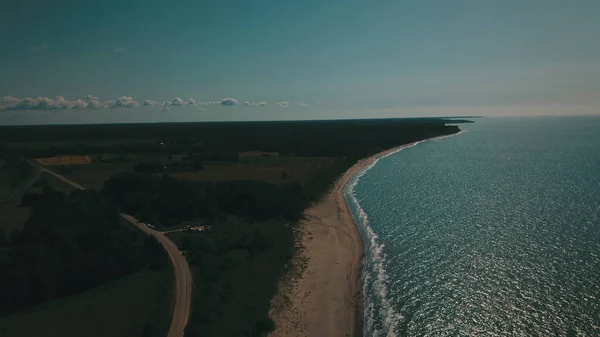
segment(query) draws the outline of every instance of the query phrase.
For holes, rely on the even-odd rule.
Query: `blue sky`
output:
[[[9,96],[1,102],[0,123],[59,123],[145,121],[358,118],[445,115],[587,114],[600,112],[600,0],[520,0],[324,1],[216,1],[82,1],[8,0],[0,14],[0,39],[4,42],[0,59],[0,97]],[[221,104],[223,98],[235,98],[234,105]],[[177,96],[190,105],[171,104]]]

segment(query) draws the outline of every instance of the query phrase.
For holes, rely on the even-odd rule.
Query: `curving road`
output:
[[[192,278],[188,263],[175,244],[162,232],[156,231],[152,229],[140,222],[134,217],[127,214],[120,214],[123,218],[137,227],[144,232],[155,237],[162,245],[167,252],[169,256],[173,266],[175,278],[174,305],[171,323],[167,337],[183,337],[190,313],[192,288]],[[73,187],[80,190],[86,190],[85,187],[62,176],[42,166],[39,166],[41,171],[50,174]]]

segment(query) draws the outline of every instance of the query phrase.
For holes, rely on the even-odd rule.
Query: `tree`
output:
[[[2,228],[0,228],[0,247],[2,247],[6,245],[7,244],[7,240],[4,232]]]
[[[190,248],[190,238],[186,236],[182,238],[180,248],[182,250],[186,250]]]
[[[141,244],[142,236],[136,229],[122,224],[122,220],[114,206],[98,192],[88,191],[75,191],[68,196],[54,190],[50,186],[46,186],[42,195],[33,203],[32,212],[22,229],[13,232],[8,243],[4,233],[0,230],[0,270],[9,272],[0,272],[0,315],[7,314],[46,301],[80,292],[131,273],[139,271],[148,266],[159,268],[165,265],[166,254],[160,245],[153,237],[148,244]]]
[[[142,335],[142,337],[150,337],[152,334],[153,330],[155,330],[155,325],[153,322],[147,321],[149,322],[146,322],[143,328]]]

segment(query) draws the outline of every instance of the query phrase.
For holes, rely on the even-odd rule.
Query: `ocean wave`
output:
[[[368,336],[385,336],[396,337],[397,323],[402,320],[402,316],[395,311],[389,300],[387,284],[388,280],[388,276],[386,270],[386,255],[384,252],[384,245],[378,242],[378,237],[370,225],[369,218],[367,214],[361,206],[355,193],[355,188],[362,176],[378,163],[381,159],[385,158],[402,150],[416,145],[421,142],[417,142],[411,145],[399,148],[378,158],[361,170],[355,175],[347,186],[345,191],[346,199],[350,201],[355,208],[357,214],[352,213],[363,234],[365,243],[365,251],[369,252],[367,261],[363,270],[363,289],[365,310],[364,315],[365,324],[364,325],[363,335]],[[378,320],[378,308],[384,315],[382,320]],[[374,299],[370,294],[370,287],[374,292]],[[374,278],[370,276],[374,274]]]
[[[362,276],[364,281],[363,285],[364,305],[364,322],[363,335],[376,337],[381,336],[388,336],[393,337],[397,336],[398,325],[404,318],[400,313],[396,312],[390,302],[388,285],[388,276],[386,268],[386,255],[384,251],[385,245],[379,242],[377,234],[372,229],[368,215],[361,206],[355,192],[355,188],[362,177],[381,160],[408,148],[416,146],[422,142],[444,138],[453,135],[447,135],[419,141],[409,145],[402,146],[377,158],[358,172],[350,181],[344,190],[346,199],[356,209],[352,214],[364,238],[366,257]],[[380,320],[379,312],[383,316]]]

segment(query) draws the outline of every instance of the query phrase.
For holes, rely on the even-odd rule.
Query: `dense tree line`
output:
[[[221,219],[227,214],[236,215],[251,221],[256,221],[274,218],[280,218],[290,221],[295,221],[299,219],[310,201],[302,186],[296,183],[281,185],[272,184],[261,181],[211,181],[205,182],[177,180],[166,175],[161,176],[157,175],[126,173],[121,173],[110,178],[104,185],[103,192],[124,211],[138,217],[144,221],[166,226],[174,225],[180,222],[196,218]]]
[[[33,206],[33,211],[22,230],[14,232],[0,250],[0,314],[4,315],[35,304],[83,291],[147,267],[160,268],[166,263],[165,253],[154,238],[143,235],[131,225],[124,223],[115,208],[108,200],[98,193],[86,191],[75,191],[68,197],[45,185],[43,195],[36,197],[29,197],[24,200],[28,205]]]
[[[292,228],[284,226],[277,222],[258,222],[251,224],[241,222],[224,226],[219,226],[206,235],[191,235],[181,240],[180,247],[188,252],[188,260],[192,269],[194,278],[193,309],[191,317],[185,332],[185,337],[208,336],[263,336],[275,327],[268,315],[270,301],[277,289],[277,282],[281,276],[283,267],[292,256],[293,236]]]
[[[7,142],[61,140],[74,142],[74,145],[53,146],[25,149],[19,149],[19,153],[35,157],[65,154],[114,153],[184,153],[199,157],[203,160],[236,161],[235,153],[244,151],[257,150],[278,152],[282,154],[309,156],[343,156],[356,160],[386,148],[401,144],[420,140],[433,136],[458,132],[458,126],[448,126],[444,119],[392,119],[386,120],[328,121],[284,122],[204,123],[133,124],[58,126],[36,126],[0,127],[0,139]],[[152,139],[154,142],[140,143],[124,142],[120,144],[102,145],[102,139]]]

